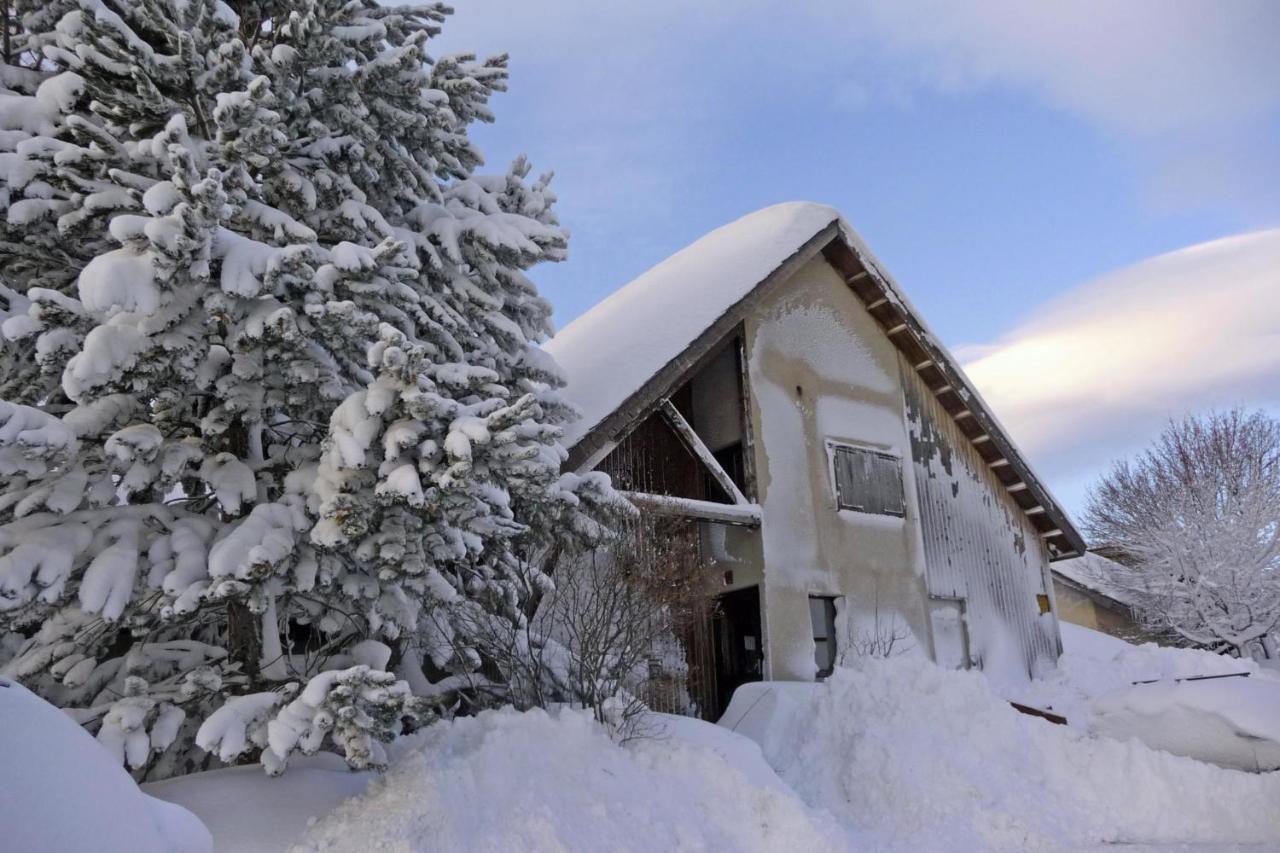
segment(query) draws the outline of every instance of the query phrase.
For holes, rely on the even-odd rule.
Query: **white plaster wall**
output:
[[[873,614],[878,608],[881,626],[910,635],[898,646],[930,653],[922,550],[896,350],[836,271],[819,257],[805,266],[755,309],[746,321],[749,384],[759,498],[763,508],[764,605],[766,625],[766,672],[775,679],[811,679],[815,673],[808,595],[842,595],[837,635],[841,650],[849,650],[857,634],[872,630]],[[902,456],[906,517],[900,518],[837,510],[828,461],[827,439],[866,445]]]

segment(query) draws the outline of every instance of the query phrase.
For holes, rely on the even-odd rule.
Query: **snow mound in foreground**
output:
[[[371,771],[353,772],[339,755],[319,753],[312,756],[299,756],[290,760],[287,772],[282,777],[268,777],[259,764],[226,768],[163,780],[145,785],[146,792],[154,797],[182,806],[195,814],[213,834],[215,849],[221,853],[283,853],[303,833],[311,821],[331,811],[348,798],[361,794],[376,774]]]
[[[1143,684],[1105,694],[1094,702],[1093,731],[1117,739],[1137,738],[1150,747],[1241,770],[1270,771],[1280,768],[1280,681],[1239,677],[1176,683],[1171,681]]]
[[[823,685],[761,683],[740,688],[722,723],[760,742],[767,760],[811,807],[826,808],[846,825],[852,836],[873,849],[988,850],[1057,849],[1120,842],[1280,842],[1280,775],[1262,776],[1232,771],[1152,750],[1140,744],[1099,738],[1020,714],[993,693],[981,674],[943,670],[923,660],[861,660],[857,669],[839,670]]]
[[[1164,647],[1149,643],[1135,645],[1089,629],[1064,623],[1061,627],[1065,650],[1055,671],[1022,689],[1014,699],[1039,707],[1048,707],[1066,716],[1073,727],[1120,740],[1136,738],[1151,747],[1236,769],[1265,770],[1280,766],[1280,680],[1276,673],[1259,667],[1255,661],[1228,657],[1199,650]],[[1174,680],[1206,676],[1236,676],[1178,683]]]
[[[67,715],[16,683],[0,678],[0,796],[0,849],[7,851],[58,851],[62,853],[209,853],[213,842],[207,829],[186,809],[146,796],[111,755]]]
[[[609,851],[697,850],[764,851],[842,850],[848,844],[830,817],[808,810],[762,763],[753,744],[695,721],[679,721],[668,733],[616,745],[588,715],[569,710],[519,712],[507,709],[430,725],[363,797],[350,800],[312,827],[295,851],[442,850]]]

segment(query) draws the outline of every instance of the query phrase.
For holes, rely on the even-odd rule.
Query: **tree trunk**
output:
[[[227,605],[228,631],[228,652],[231,659],[242,664],[242,670],[248,678],[251,686],[256,684],[260,679],[260,665],[262,653],[261,618],[252,612],[244,602],[230,600]]]

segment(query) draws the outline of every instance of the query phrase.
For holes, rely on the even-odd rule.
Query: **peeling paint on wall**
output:
[[[996,679],[1021,680],[1038,675],[1054,665],[1059,647],[1055,617],[1039,612],[1036,595],[1045,593],[1048,555],[1037,532],[911,366],[899,358],[920,511],[929,595],[937,598],[964,599],[971,654]]]

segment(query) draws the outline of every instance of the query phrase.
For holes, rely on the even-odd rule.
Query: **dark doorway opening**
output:
[[[714,639],[714,661],[716,692],[716,706],[710,720],[718,719],[726,709],[735,689],[744,683],[763,680],[763,638],[759,586],[734,591],[720,596],[712,618],[712,632]]]

